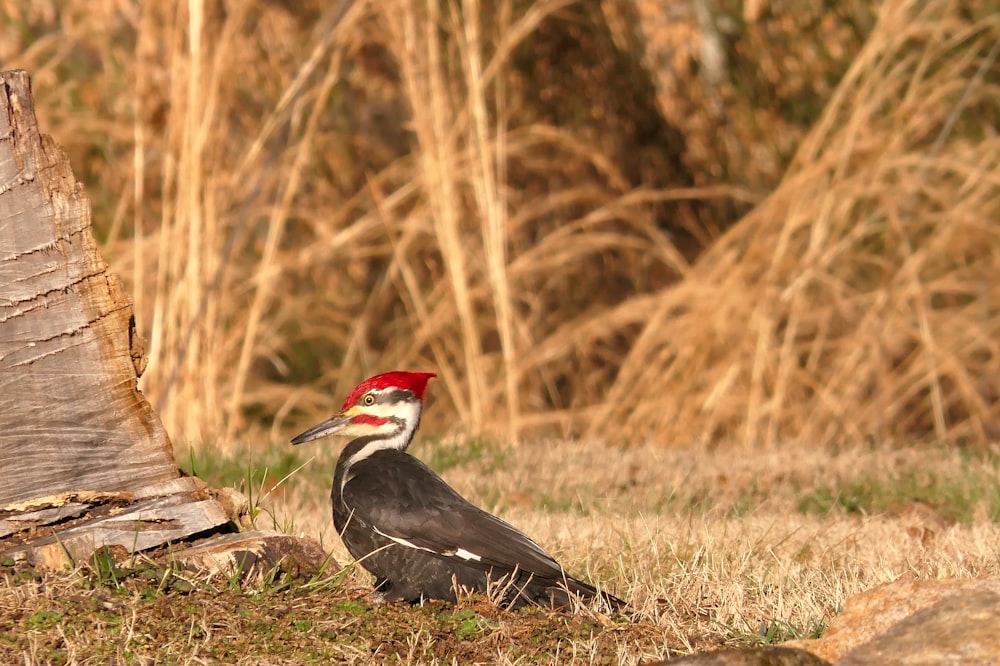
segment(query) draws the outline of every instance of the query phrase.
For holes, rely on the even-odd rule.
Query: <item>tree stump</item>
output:
[[[50,137],[39,133],[28,74],[21,71],[0,71],[0,558],[58,568],[87,558],[100,547],[119,547],[129,554],[172,544],[176,556],[190,551],[196,567],[245,569],[243,561],[234,561],[233,552],[252,556],[257,565],[270,566],[289,556],[319,567],[325,556],[317,544],[275,533],[253,532],[233,536],[240,528],[239,501],[232,501],[232,493],[215,491],[196,478],[183,476],[174,461],[169,436],[136,384],[145,364],[143,342],[136,332],[131,303],[116,275],[109,273],[92,233],[90,203],[65,154]]]

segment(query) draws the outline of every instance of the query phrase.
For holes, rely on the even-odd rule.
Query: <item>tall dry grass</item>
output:
[[[641,317],[622,306],[617,321],[643,326],[589,431],[606,435],[609,422],[633,438],[652,433],[659,440],[730,437],[771,445],[791,436],[819,444],[868,438],[903,441],[916,437],[983,443],[1000,435],[998,319],[1000,181],[997,177],[1000,140],[997,135],[1000,29],[996,15],[985,11],[973,19],[952,2],[894,2],[884,4],[875,30],[797,156],[778,190],[708,250],[681,282],[654,297]],[[585,346],[594,335],[584,331],[574,341]],[[644,394],[668,398],[634,400],[637,386]]]
[[[97,224],[114,267],[132,284],[139,327],[148,337],[150,362],[141,384],[176,439],[231,443],[262,423],[277,437],[331,409],[340,395],[367,373],[400,365],[438,371],[436,428],[507,434],[557,433],[670,442],[740,438],[754,444],[798,436],[821,443],[866,436],[988,440],[995,435],[994,219],[997,214],[995,17],[940,0],[885,3],[869,40],[777,190],[723,237],[698,223],[687,207],[703,201],[757,202],[759,195],[730,185],[665,188],[636,174],[656,172],[666,145],[625,144],[611,129],[637,124],[642,96],[618,99],[616,54],[595,2],[496,0],[306,3],[293,10],[265,1],[142,3],[111,0],[55,6],[6,0],[0,7],[10,26],[4,62],[32,72],[43,127],[69,148],[78,173],[96,184]],[[699,257],[678,241],[685,234],[710,245]],[[567,95],[579,86],[591,103]]]

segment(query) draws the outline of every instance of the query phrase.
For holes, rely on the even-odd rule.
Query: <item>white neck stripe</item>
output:
[[[413,436],[420,419],[422,405],[417,401],[402,404],[395,404],[393,411],[366,409],[366,413],[374,414],[390,420],[385,425],[373,427],[375,434],[392,426],[396,429],[385,436],[374,434],[374,438],[367,442],[344,462],[344,474],[340,489],[342,494],[345,485],[352,478],[351,467],[364,460],[381,450],[405,450]]]

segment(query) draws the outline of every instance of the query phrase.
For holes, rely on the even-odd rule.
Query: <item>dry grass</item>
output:
[[[998,454],[966,454],[934,448],[889,451],[860,446],[835,452],[806,445],[792,445],[787,452],[746,457],[740,447],[715,449],[644,446],[625,449],[565,442],[516,449],[476,442],[423,443],[415,451],[473,500],[502,514],[553,552],[570,570],[628,598],[641,615],[634,623],[584,610],[574,616],[500,612],[479,601],[411,608],[399,605],[370,606],[370,578],[356,570],[344,581],[239,586],[225,580],[198,581],[191,593],[161,583],[161,576],[95,584],[93,571],[37,579],[0,566],[0,658],[9,663],[164,661],[182,663],[293,663],[319,659],[341,663],[468,663],[627,664],[719,646],[769,643],[817,634],[850,595],[890,580],[1000,576]],[[329,525],[328,483],[336,448],[313,447],[316,459],[269,496],[257,525],[287,527],[321,539],[342,562],[349,559]],[[248,457],[243,453],[226,465],[218,459],[209,480],[220,485],[226,474],[245,475]],[[281,461],[289,449],[283,443],[255,451],[254,478],[269,461]]]
[[[680,637],[753,635],[761,625],[780,621],[802,630],[824,624],[850,594],[899,577],[1000,576],[995,521],[1000,520],[1000,461],[995,453],[980,456],[930,447],[890,450],[860,446],[835,452],[805,444],[789,444],[787,450],[747,456],[736,445],[708,451],[701,447],[666,448],[650,445],[627,448],[564,441],[514,449],[471,443],[434,444],[426,441],[417,445],[414,453],[442,472],[447,481],[477,504],[499,514],[537,539],[573,572],[602,583]],[[350,559],[329,523],[328,486],[337,449],[319,450],[303,472],[292,477],[272,509],[276,525],[319,538],[342,562]]]
[[[670,170],[673,130],[649,115],[648,84],[634,81],[639,54],[617,51],[598,4],[567,0],[421,1],[278,3],[262,1],[150,3],[0,0],[0,60],[31,71],[42,128],[66,146],[94,201],[96,229],[114,267],[133,288],[138,325],[149,338],[150,364],[141,384],[176,441],[239,450],[242,442],[276,441],[332,408],[335,398],[369,372],[404,366],[440,372],[428,430],[523,436],[586,434],[585,441],[633,442],[627,449],[542,440],[516,450],[487,446],[444,465],[447,480],[538,538],[569,568],[632,600],[645,619],[628,628],[492,615],[473,643],[497,663],[517,663],[526,628],[567,629],[548,663],[635,662],[677,650],[758,641],[762,623],[784,636],[821,626],[849,594],[889,579],[998,575],[996,455],[886,445],[924,439],[976,445],[985,452],[1000,430],[995,378],[1000,374],[997,216],[1000,212],[997,17],[987,3],[903,0],[878,4],[878,21],[829,100],[805,100],[825,107],[772,192]],[[230,650],[224,658],[282,662],[280,642],[240,643],[268,624],[307,634],[346,662],[373,663],[369,643],[323,644],[346,615],[316,605],[363,598],[364,576],[328,597],[276,599],[198,592],[189,606],[170,595],[146,623],[141,589],[106,615],[72,577],[1,588],[6,621],[0,645],[9,661],[157,659],[200,664],[213,638]],[[316,535],[345,559],[329,524],[326,482],[336,452],[326,451],[267,501],[277,525]],[[448,663],[454,637],[441,636],[435,608],[375,617],[402,663]],[[755,145],[788,145],[790,138],[764,126]],[[757,206],[735,224],[703,213]],[[298,629],[296,616],[322,625],[320,633]]]
[[[832,97],[774,192],[746,191],[701,172],[687,180],[670,168],[675,138],[656,112],[635,53],[624,52],[622,26],[603,24],[614,3],[502,0],[484,9],[475,0],[307,3],[290,12],[283,4],[243,0],[223,6],[194,0],[138,6],[117,0],[47,4],[3,1],[4,63],[32,71],[42,126],[66,146],[95,199],[96,225],[114,266],[133,287],[139,328],[149,336],[150,364],[141,384],[177,441],[233,444],[252,426],[273,423],[273,438],[312,419],[365,374],[398,366],[438,370],[447,404],[429,425],[471,434],[588,436],[675,443],[739,439],[754,447],[799,437],[822,445],[864,437],[989,442],[997,435],[996,246],[997,178],[996,17],[977,2],[887,2],[841,85],[806,87]],[[755,34],[735,36],[734,71],[750,56],[737,48],[768,48]],[[737,224],[699,214],[760,204]],[[855,38],[838,29],[822,47],[840,55]],[[789,140],[763,127],[752,143],[784,146]],[[817,108],[827,99],[796,100]]]
[[[651,432],[657,441],[713,440],[735,436],[750,445],[777,445],[791,436],[821,445],[865,439],[909,441],[915,437],[981,443],[995,440],[1000,423],[994,379],[1000,369],[997,321],[997,227],[989,223],[1000,211],[997,171],[997,23],[993,15],[972,23],[961,18],[947,3],[899,2],[885,4],[874,32],[803,146],[779,188],[703,255],[681,283],[651,298],[641,314],[624,304],[616,314],[618,322],[642,323],[642,330],[591,424],[591,433],[607,432],[607,423],[635,438]],[[572,341],[586,346],[594,333],[583,328]],[[635,401],[635,389],[666,399]]]

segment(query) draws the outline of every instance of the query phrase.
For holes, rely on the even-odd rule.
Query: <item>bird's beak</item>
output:
[[[311,441],[326,436],[336,434],[350,425],[357,411],[356,407],[352,407],[309,429],[294,437],[291,441],[292,446]]]

